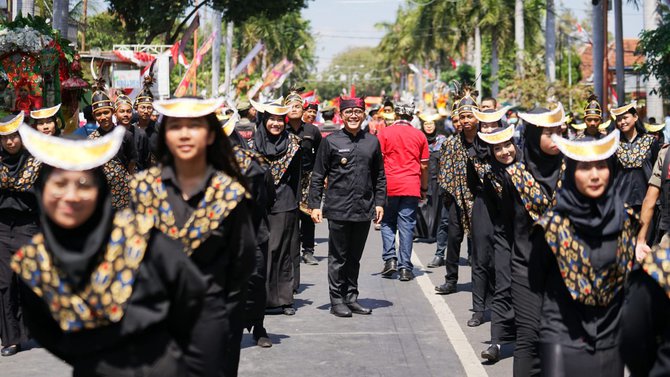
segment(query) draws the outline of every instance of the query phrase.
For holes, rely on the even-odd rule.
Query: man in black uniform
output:
[[[121,92],[119,92],[115,101],[115,114],[117,121],[117,125],[122,126],[132,134],[134,144],[137,154],[137,160],[135,170],[137,172],[150,168],[150,155],[149,140],[144,130],[131,123],[131,119],[133,114],[133,104],[131,99]]]
[[[327,107],[322,108],[321,112],[324,122],[320,130],[322,137],[324,138],[332,133],[337,131],[341,129],[340,125],[334,123],[333,120],[335,115],[335,111],[334,107],[330,106],[325,106]]]
[[[302,260],[305,264],[312,265],[317,265],[318,263],[314,256],[314,238],[315,226],[310,217],[309,211],[307,207],[307,200],[310,182],[315,159],[322,137],[318,128],[312,124],[303,122],[304,102],[300,94],[301,89],[294,89],[285,99],[284,105],[291,107],[287,115],[288,119],[288,125],[287,130],[301,138],[301,160],[302,158],[301,198],[299,218],[300,224],[300,235],[303,253]],[[300,261],[298,259],[295,266],[299,266]],[[298,283],[300,279],[296,277]]]
[[[235,129],[238,133],[245,141],[249,148],[253,148],[253,141],[254,135],[256,131],[255,115],[252,115],[252,107],[249,101],[239,101],[236,105],[238,112],[240,118],[235,125]]]
[[[312,221],[319,224],[324,216],[328,218],[329,236],[328,259],[328,273],[331,313],[339,317],[351,317],[352,313],[363,314],[371,314],[371,309],[364,307],[358,303],[358,278],[361,258],[367,238],[371,219],[379,224],[383,216],[383,208],[386,198],[386,181],[380,144],[375,136],[362,131],[360,127],[365,117],[365,104],[362,98],[340,99],[340,111],[343,118],[344,128],[331,134],[326,138],[317,155],[313,171],[308,205],[311,210]],[[329,185],[322,213],[320,206],[326,177]]]
[[[148,139],[150,153],[148,167],[156,165],[157,163],[156,155],[157,151],[158,131],[156,127],[156,121],[151,117],[154,112],[153,103],[154,98],[151,91],[154,81],[153,74],[151,73],[144,77],[143,88],[139,95],[136,97],[134,105],[138,115],[138,121],[132,125],[144,131]]]

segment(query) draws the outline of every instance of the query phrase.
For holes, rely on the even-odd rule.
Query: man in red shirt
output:
[[[385,207],[381,230],[383,243],[383,254],[384,266],[381,276],[389,278],[399,269],[399,280],[408,281],[414,278],[412,270],[411,255],[413,239],[413,234],[416,222],[416,213],[420,199],[424,198],[428,187],[428,169],[429,153],[427,139],[421,131],[414,128],[410,123],[415,109],[414,104],[400,103],[395,108],[395,112],[398,118],[393,124],[379,131],[378,135],[384,160],[387,180],[387,203]],[[397,254],[395,242],[396,232],[399,232],[399,243]]]

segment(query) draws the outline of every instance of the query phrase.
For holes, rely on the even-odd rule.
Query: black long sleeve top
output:
[[[313,172],[308,203],[309,208],[314,209],[320,208],[324,190],[324,184],[327,177],[328,187],[325,196],[323,211],[324,217],[335,220],[346,221],[369,221],[375,218],[375,206],[383,206],[386,201],[386,180],[380,144],[376,136],[366,132],[360,131],[355,135],[344,129],[333,133],[323,140],[318,152]]]

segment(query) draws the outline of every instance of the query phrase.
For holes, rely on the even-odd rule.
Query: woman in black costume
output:
[[[470,327],[480,326],[484,321],[484,313],[486,305],[494,291],[495,279],[493,261],[493,241],[494,229],[489,207],[493,206],[495,202],[494,198],[488,196],[484,189],[484,183],[487,175],[491,170],[491,157],[488,144],[482,141],[481,137],[477,136],[472,144],[468,149],[468,159],[466,167],[467,185],[474,198],[472,207],[471,228],[473,252],[471,265],[473,313],[472,318],[466,323]],[[473,114],[478,122],[478,135],[489,133],[502,125],[500,120],[508,109],[504,108],[497,111],[489,109],[483,111],[473,110]]]
[[[614,185],[617,170],[615,154],[619,140],[619,131],[615,131],[599,140],[587,137],[577,141],[569,141],[553,135],[554,141],[566,157],[566,167],[563,187],[558,193],[555,206],[538,219],[532,233],[532,250],[530,260],[529,278],[532,289],[542,296],[539,342],[542,376],[605,377],[623,376],[624,366],[618,350],[625,281],[633,266],[636,235],[639,227],[638,218],[634,211],[624,203]]]
[[[564,108],[560,105],[552,111],[539,108],[527,113],[518,113],[525,123],[523,159],[507,167],[503,187],[503,194],[501,202],[503,206],[503,218],[511,224],[509,232],[509,243],[513,245],[511,266],[512,278],[512,300],[517,331],[513,371],[515,377],[537,376],[540,372],[537,348],[541,299],[538,293],[531,291],[528,279],[528,264],[532,247],[530,236],[532,225],[554,202],[556,192],[561,186],[561,177],[563,169],[563,159],[561,153],[550,137],[555,134],[560,136],[565,118]]]
[[[158,156],[161,164],[137,174],[131,184],[131,196],[137,213],[154,215],[157,227],[170,237],[181,241],[183,250],[206,277],[209,283],[202,314],[194,328],[187,360],[190,374],[200,376],[237,376],[240,343],[236,330],[242,328],[248,281],[254,269],[255,242],[248,194],[230,144],[222,131],[214,111],[222,105],[223,99],[178,98],[154,102],[154,106],[163,116],[158,139]]]
[[[0,338],[3,347],[0,352],[1,356],[10,356],[16,354],[20,349],[20,343],[27,340],[27,335],[22,323],[19,302],[18,280],[10,267],[10,260],[13,254],[38,231],[38,218],[36,210],[37,205],[33,190],[33,186],[40,169],[41,165],[24,147],[18,130],[24,119],[23,112],[16,116],[9,116],[10,120],[0,123],[0,136],[2,143],[2,149],[0,153]]]
[[[446,141],[446,137],[438,132],[436,122],[441,119],[441,115],[433,111],[431,112],[427,111],[420,114],[419,117],[422,122],[422,130],[427,139],[430,154],[429,165],[429,178],[428,189],[425,202],[421,202],[417,212],[416,227],[414,233],[415,241],[420,242],[432,243],[436,241],[436,237],[441,218],[443,203],[440,186],[437,181],[439,166],[440,151],[444,142]]]
[[[513,143],[514,125],[504,128],[499,128],[490,133],[478,133],[479,139],[488,145],[490,169],[484,172],[482,182],[481,196],[490,220],[492,230],[485,240],[488,254],[486,261],[490,269],[489,281],[492,286],[490,306],[491,312],[491,345],[481,353],[481,357],[495,363],[500,359],[500,344],[515,341],[514,313],[511,297],[511,248],[508,235],[509,221],[503,217],[501,212],[502,180],[505,170],[508,166],[520,160],[521,154]],[[473,293],[475,279],[473,274]],[[476,257],[475,262],[480,260]]]
[[[261,121],[257,131],[254,136],[254,148],[269,162],[276,193],[276,199],[268,215],[270,230],[270,235],[268,243],[267,298],[267,307],[272,309],[279,308],[286,315],[295,315],[293,295],[297,288],[294,278],[295,274],[295,269],[299,268],[298,206],[300,199],[300,139],[295,135],[287,131],[284,119],[290,108],[283,106],[280,101],[267,104],[260,104],[252,101],[252,105],[257,109]]]
[[[190,341],[190,332],[199,313],[206,286],[205,281],[195,266],[178,250],[179,244],[152,228],[152,219],[126,210],[115,213],[111,203],[111,194],[100,166],[115,155],[122,142],[124,130],[118,129],[95,141],[62,139],[44,135],[24,125],[20,131],[26,147],[43,165],[35,186],[42,232],[37,234],[14,255],[11,266],[21,280],[21,301],[25,322],[33,338],[49,351],[72,366],[74,376],[184,376],[186,372],[183,354]]]
[[[59,104],[53,107],[38,109],[40,110],[34,110],[30,112],[30,116],[33,120],[33,127],[39,131],[45,134],[53,136],[60,136],[61,130],[58,126],[58,121],[57,114],[60,109],[61,105]]]

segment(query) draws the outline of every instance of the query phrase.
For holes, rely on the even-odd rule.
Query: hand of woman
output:
[[[638,262],[641,262],[651,250],[651,249],[646,243],[642,242],[638,242],[636,246],[635,253],[636,258]]]

